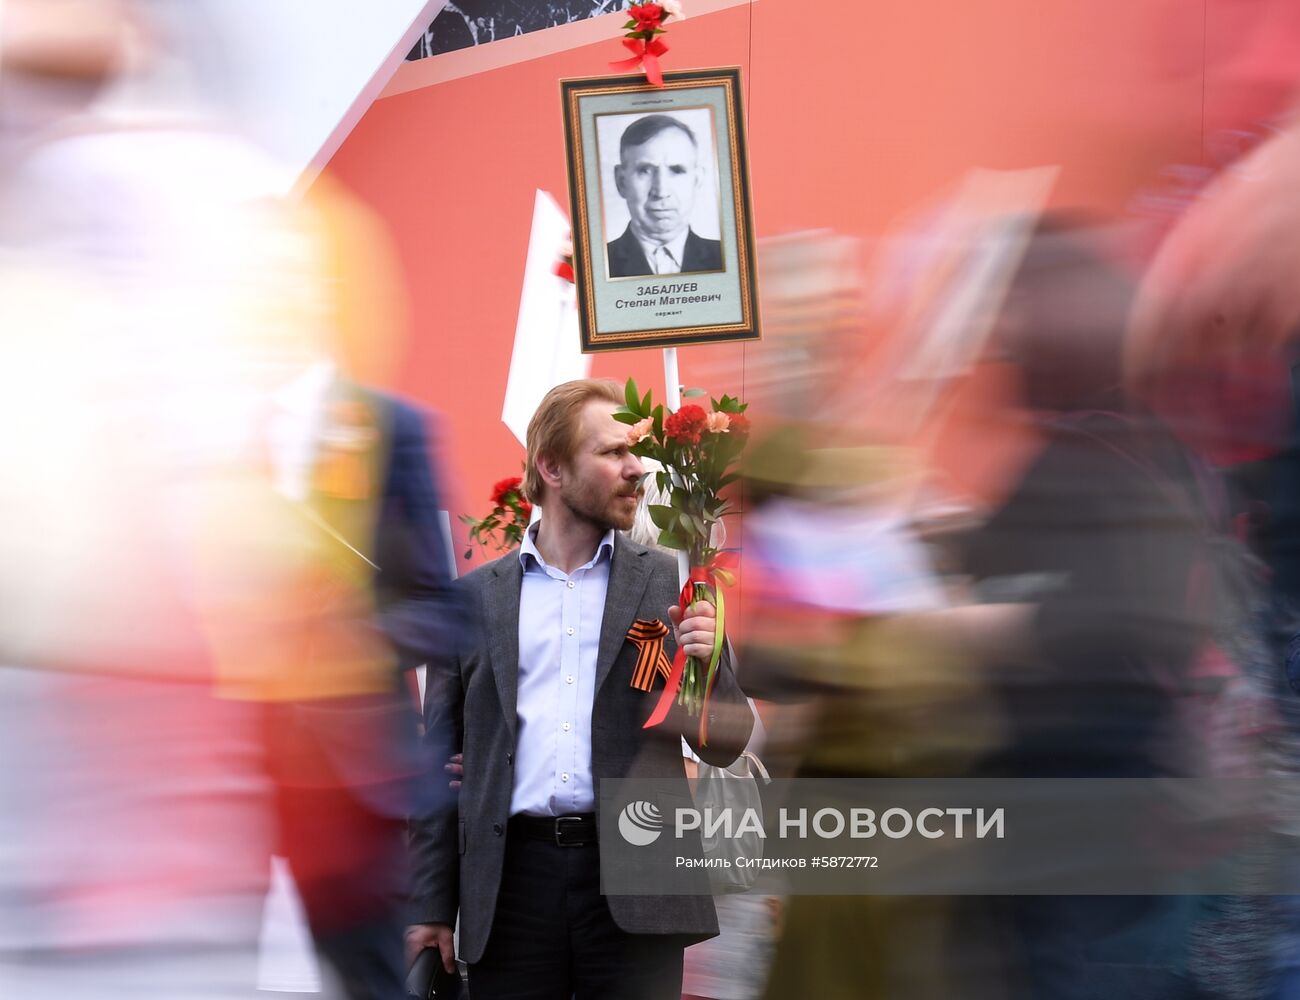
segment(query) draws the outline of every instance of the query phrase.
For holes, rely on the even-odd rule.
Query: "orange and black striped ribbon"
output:
[[[664,639],[670,633],[668,628],[661,620],[636,620],[627,633],[628,640],[638,647],[639,654],[630,686],[646,692],[652,691],[656,674],[668,678],[671,668],[664,652]]]

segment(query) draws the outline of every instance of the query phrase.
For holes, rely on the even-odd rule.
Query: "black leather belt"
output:
[[[521,814],[511,817],[509,821],[508,833],[526,838],[544,841],[563,847],[582,847],[597,844],[597,828],[595,813],[588,813],[554,817],[538,817]]]

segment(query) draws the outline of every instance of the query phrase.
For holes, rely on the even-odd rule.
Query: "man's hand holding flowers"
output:
[[[717,625],[716,610],[713,605],[705,601],[696,601],[687,610],[687,617],[683,618],[680,607],[675,605],[668,608],[668,616],[673,626],[675,639],[679,648],[683,649],[687,656],[693,657],[707,662],[712,655],[715,642]]]

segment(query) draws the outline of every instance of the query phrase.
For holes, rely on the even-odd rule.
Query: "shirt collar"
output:
[[[645,254],[647,262],[653,267],[653,252],[659,246],[666,246],[677,263],[679,274],[684,265],[684,247],[690,232],[689,227],[676,238],[665,243],[652,241],[636,236]]]
[[[541,567],[549,567],[536,546],[535,537],[541,523],[540,520],[526,529],[519,551],[519,560],[525,573],[530,568],[529,559]],[[611,528],[603,536],[592,558],[579,569],[589,569],[607,554],[612,558],[615,531]]]

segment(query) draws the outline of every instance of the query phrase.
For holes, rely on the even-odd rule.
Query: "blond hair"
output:
[[[540,404],[529,422],[526,435],[527,447],[527,464],[523,485],[524,495],[533,503],[542,503],[544,485],[538,466],[539,459],[544,456],[566,463],[573,459],[577,444],[578,421],[583,408],[591,401],[605,401],[621,404],[624,400],[623,388],[611,379],[580,379],[563,383],[550,390]]]

